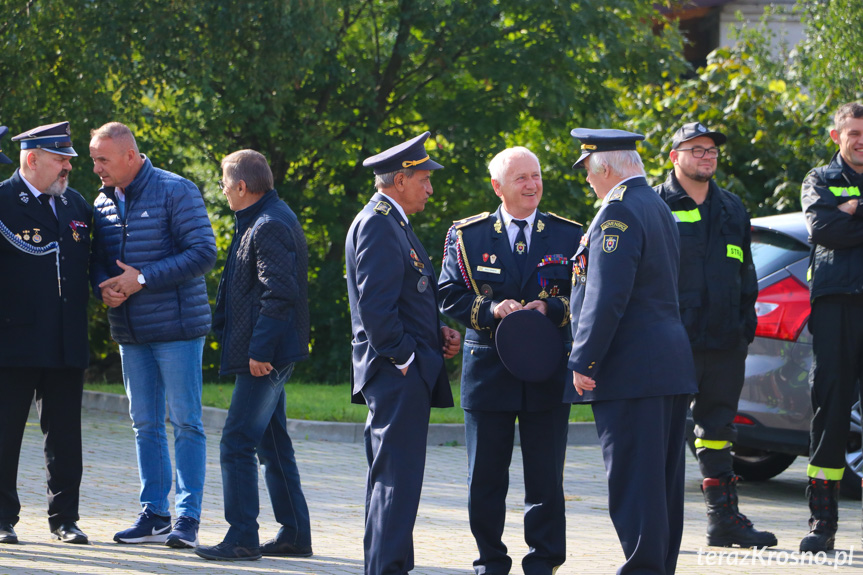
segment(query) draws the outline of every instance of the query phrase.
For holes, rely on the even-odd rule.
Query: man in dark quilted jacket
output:
[[[265,556],[307,557],[312,555],[309,510],[303,493],[291,439],[286,428],[284,384],[292,374],[295,362],[309,358],[309,317],[307,291],[307,245],[302,228],[296,216],[274,189],[273,175],[264,156],[254,150],[240,150],[223,158],[220,186],[236,219],[235,233],[219,286],[214,321],[214,330],[221,344],[221,375],[236,374],[236,383],[220,446],[225,516],[230,527],[222,542],[214,546],[199,546],[195,552],[203,558],[213,560],[255,560]],[[260,546],[257,519],[259,511],[257,457],[262,465],[275,517],[282,526],[275,538]]]
[[[196,547],[205,474],[206,439],[201,421],[202,355],[205,336],[210,331],[211,316],[204,275],[213,267],[216,259],[215,240],[202,195],[191,181],[156,167],[140,152],[130,129],[114,121],[91,132],[90,154],[103,185],[95,202],[90,278],[96,296],[109,307],[108,314],[112,337],[120,346],[124,379],[136,441],[142,511],[133,526],[115,534],[114,540],[120,543],[158,542],[175,548]],[[174,436],[176,475],[172,471],[166,431],[166,400]],[[168,496],[176,476],[175,507],[178,518],[172,527]]]

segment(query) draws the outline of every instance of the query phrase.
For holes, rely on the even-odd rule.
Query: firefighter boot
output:
[[[833,550],[835,537],[838,526],[838,507],[839,481],[809,478],[809,483],[806,490],[811,514],[809,521],[810,533],[801,540],[800,547],[801,552],[808,551],[814,553]]]
[[[707,529],[707,544],[711,546],[729,547],[736,545],[744,548],[761,547],[769,547],[777,545],[777,540],[773,533],[756,530],[751,522],[743,514],[739,512],[736,485],[739,477],[731,475],[719,478],[707,478],[703,480],[702,489],[707,507],[708,524]]]

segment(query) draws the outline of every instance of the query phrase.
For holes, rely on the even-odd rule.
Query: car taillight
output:
[[[756,330],[756,336],[792,341],[796,340],[808,320],[810,313],[809,289],[792,275],[763,289],[759,293],[755,307],[758,322]]]
[[[756,424],[754,421],[748,417],[737,413],[733,421],[734,424],[743,425],[747,425],[751,426]]]

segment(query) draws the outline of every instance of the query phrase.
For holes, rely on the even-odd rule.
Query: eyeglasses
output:
[[[218,186],[220,190],[220,191],[224,191],[227,185],[226,184],[222,179],[219,179],[218,182]]]
[[[678,152],[690,151],[694,157],[699,159],[703,158],[714,159],[718,157],[720,151],[718,147],[702,148],[704,147],[694,147],[687,149],[677,149]]]

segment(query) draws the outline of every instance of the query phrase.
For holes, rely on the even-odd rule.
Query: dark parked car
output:
[[[809,426],[812,413],[808,373],[812,362],[811,334],[808,329],[810,307],[807,277],[809,250],[805,220],[802,212],[752,219],[752,253],[759,281],[759,293],[756,309],[759,325],[746,362],[746,377],[735,420],[740,435],[733,449],[734,471],[745,479],[757,481],[771,478],[781,473],[799,456],[809,457]],[[844,496],[860,499],[863,473],[863,453],[861,449],[861,407],[859,401],[852,407],[852,417],[846,448],[846,468],[841,487]]]

